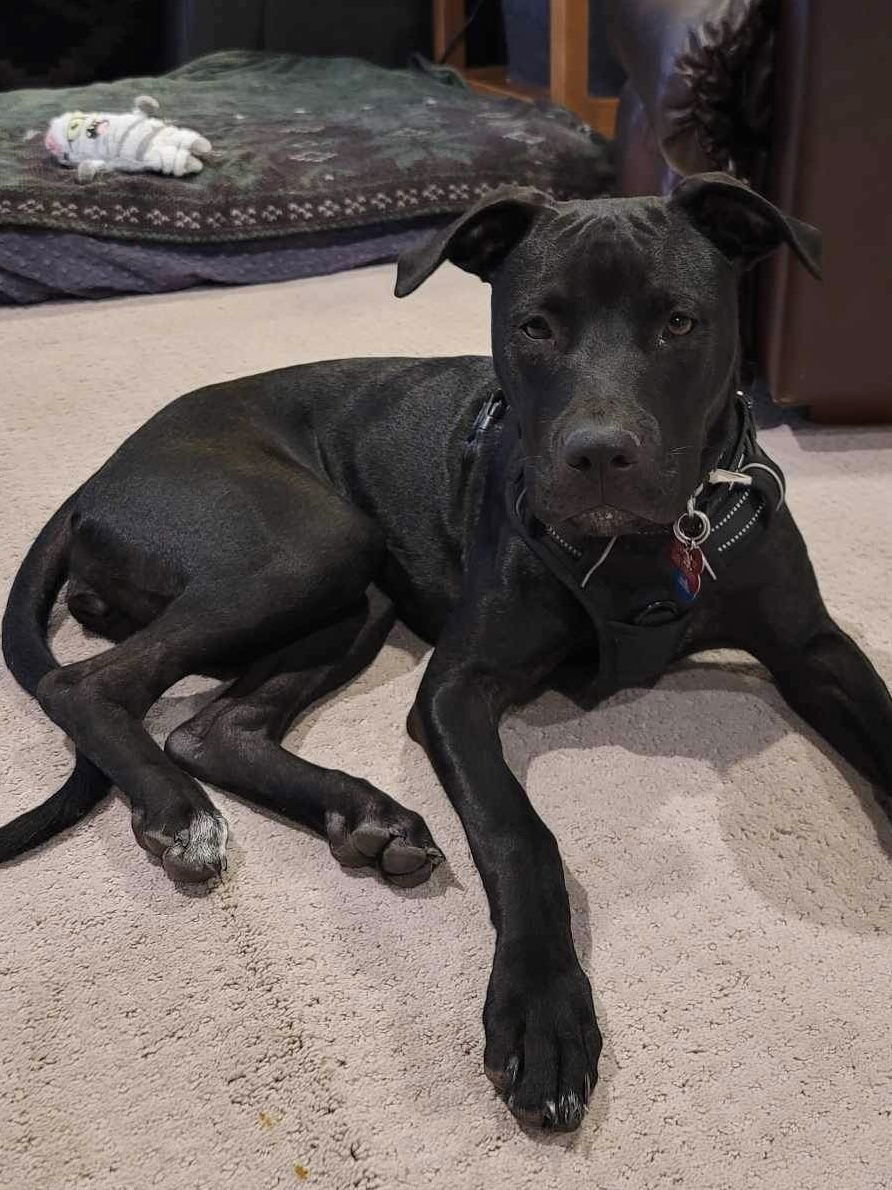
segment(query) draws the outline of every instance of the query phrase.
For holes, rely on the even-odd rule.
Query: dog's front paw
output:
[[[423,883],[444,858],[420,815],[405,808],[367,783],[356,781],[351,786],[351,795],[343,809],[326,813],[325,824],[331,852],[344,867],[377,866],[388,881],[401,887],[410,887]]]
[[[484,1012],[486,1043],[484,1061],[486,1073],[521,1123],[570,1131],[579,1126],[596,1079],[601,1043],[589,982],[572,952],[558,962],[544,956],[535,946],[498,946]]]

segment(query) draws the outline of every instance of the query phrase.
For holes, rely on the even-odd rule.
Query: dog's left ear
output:
[[[527,232],[536,215],[552,202],[547,195],[535,189],[505,186],[481,198],[460,217],[420,245],[407,250],[399,257],[395,294],[402,298],[414,291],[445,260],[486,280]]]
[[[670,203],[684,210],[690,220],[729,260],[748,268],[767,256],[783,243],[787,243],[813,276],[821,277],[821,233],[812,226],[785,214],[750,188],[729,175],[721,173],[706,173],[685,178],[671,194]]]

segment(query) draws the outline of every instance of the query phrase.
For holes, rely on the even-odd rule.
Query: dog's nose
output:
[[[569,467],[579,471],[599,470],[603,473],[628,470],[636,466],[641,458],[641,444],[639,439],[629,431],[616,427],[599,427],[592,426],[575,428],[567,437],[564,444],[564,460]]]

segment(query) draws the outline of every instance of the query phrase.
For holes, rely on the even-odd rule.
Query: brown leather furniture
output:
[[[892,420],[892,3],[887,0],[610,0],[611,39],[630,80],[621,98],[617,135],[620,192],[629,195],[667,192],[681,175],[720,168],[745,179],[783,208],[821,228],[824,235],[824,282],[816,283],[784,252],[759,269],[747,292],[749,355],[777,404],[809,406],[812,418],[831,421]]]

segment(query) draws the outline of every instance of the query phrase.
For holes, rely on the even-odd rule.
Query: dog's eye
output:
[[[689,334],[695,325],[694,319],[683,313],[676,311],[671,314],[666,324],[665,330],[670,335],[678,337]]]
[[[551,339],[553,335],[551,327],[545,318],[541,316],[534,316],[522,324],[521,328],[524,334],[528,337],[535,340],[542,340]]]

